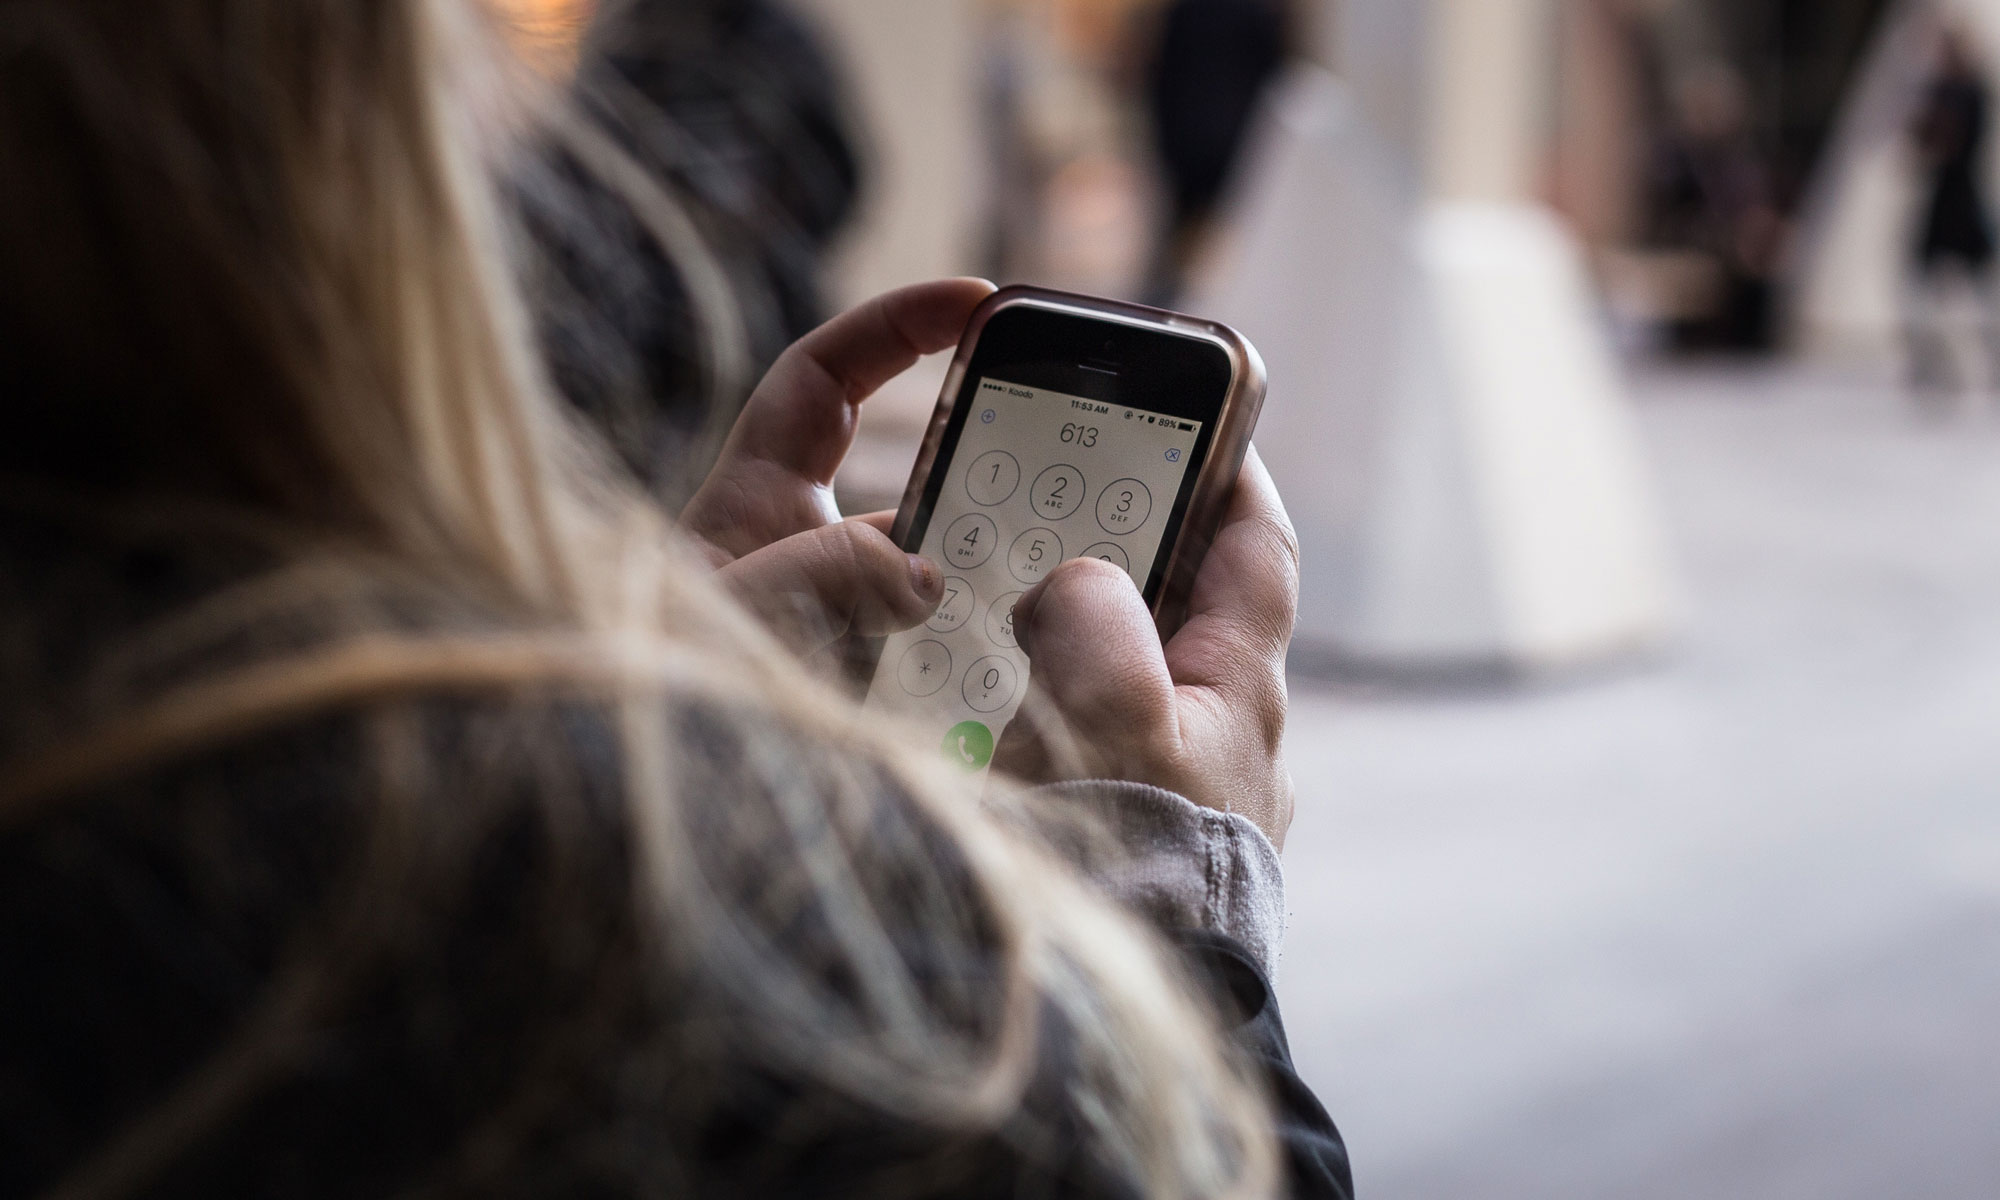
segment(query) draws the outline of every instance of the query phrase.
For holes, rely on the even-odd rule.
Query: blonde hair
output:
[[[513,266],[519,251],[495,178],[530,139],[553,138],[629,193],[642,182],[509,53],[491,15],[467,0],[199,0],[134,8],[125,0],[0,0],[0,312],[28,388],[16,402],[54,447],[75,443],[74,411],[99,407],[117,430],[36,474],[122,525],[226,528],[274,563],[102,657],[88,727],[45,728],[0,769],[0,838],[58,820],[98,790],[317,716],[358,715],[375,759],[368,850],[333,936],[274,973],[252,1011],[203,1064],[65,1177],[63,1196],[137,1192],[244,1112],[293,1062],[284,1051],[340,1001],[344,963],[408,933],[383,904],[470,850],[420,832],[429,823],[482,819],[444,809],[439,782],[453,773],[412,729],[411,714],[439,700],[521,707],[544,727],[562,705],[597,713],[615,749],[638,993],[659,1030],[682,1030],[690,995],[710,995],[753,1062],[782,1064],[833,1094],[932,1130],[939,1158],[902,1179],[912,1193],[951,1177],[950,1146],[984,1136],[1031,1152],[1031,1086],[1060,1024],[1065,1090],[1093,1159],[1157,1197],[1266,1194],[1275,1184],[1275,1154],[1263,1100],[1149,934],[1090,890],[945,768],[806,671],[718,589],[666,520],[553,398]],[[669,196],[636,199],[698,296],[719,361],[730,358],[726,286]],[[910,959],[909,933],[992,967],[993,985],[941,985]],[[772,933],[810,917],[810,954]],[[559,809],[582,789],[550,785],[537,803]],[[667,1060],[696,1043],[659,1033]],[[128,395],[151,370],[146,410]]]

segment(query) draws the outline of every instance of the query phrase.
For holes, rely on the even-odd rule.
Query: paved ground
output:
[[[1298,680],[1291,752],[1305,802],[1287,856],[1294,918],[1280,984],[1301,1063],[1349,1134],[1364,1195],[1375,1200],[1708,1197],[1764,1200],[2000,1196],[2000,416],[1985,413],[1942,425],[1915,420],[1888,387],[1832,374],[1714,369],[1642,377],[1642,416],[1696,606],[1695,628],[1667,661],[1611,678],[1504,693],[1406,695]]]

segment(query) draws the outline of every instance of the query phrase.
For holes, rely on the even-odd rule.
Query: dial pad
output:
[[[1170,500],[1182,490],[1203,434],[1199,424],[1092,399],[988,379],[967,386],[970,403],[937,491],[929,494],[918,549],[945,568],[944,595],[924,625],[885,638],[869,700],[934,723],[946,758],[969,770],[982,770],[1031,683],[1031,663],[1020,643],[1014,617],[1020,600],[1064,562],[1082,556],[1110,562],[1143,586],[1158,557]]]

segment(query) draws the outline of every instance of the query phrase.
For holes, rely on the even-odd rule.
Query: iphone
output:
[[[946,575],[944,598],[926,626],[881,640],[869,674],[868,704],[907,712],[936,727],[945,755],[969,771],[983,771],[1024,696],[1030,667],[1013,634],[1015,602],[1062,562],[1081,557],[1103,559],[1131,575],[1166,638],[1180,624],[1196,572],[1229,502],[1264,397],[1265,369],[1253,346],[1225,325],[1140,306],[1029,287],[999,290],[974,314],[954,361],[896,521],[894,536],[903,549],[932,557]]]

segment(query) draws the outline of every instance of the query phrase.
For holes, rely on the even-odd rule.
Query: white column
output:
[[[1259,444],[1289,498],[1307,555],[1300,642],[1308,649],[1391,667],[1548,667],[1579,663],[1660,641],[1677,627],[1679,604],[1630,413],[1576,242],[1533,196],[1549,129],[1555,26],[1549,0],[1351,0],[1340,7],[1334,56],[1346,80],[1305,71],[1281,89],[1241,193],[1241,241],[1203,303],[1258,341],[1272,367],[1273,390]]]

